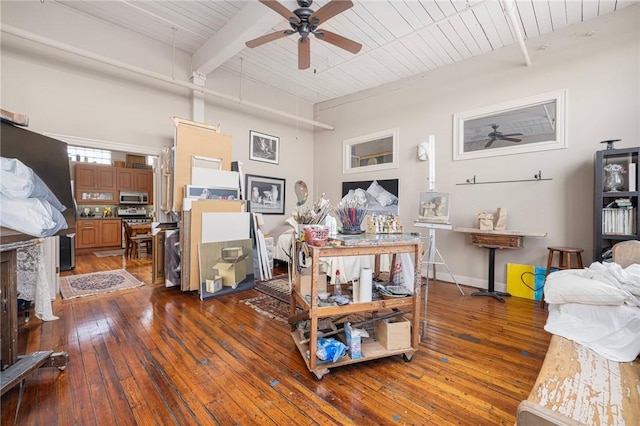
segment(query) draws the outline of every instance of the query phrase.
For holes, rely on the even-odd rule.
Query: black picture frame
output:
[[[250,160],[259,161],[274,164],[279,164],[279,137],[274,136],[251,130],[250,133],[250,147],[249,151],[250,155]]]
[[[250,211],[254,213],[270,214],[279,215],[283,215],[285,211],[285,188],[286,180],[278,178],[246,174],[246,187],[247,193],[246,199],[250,201]]]

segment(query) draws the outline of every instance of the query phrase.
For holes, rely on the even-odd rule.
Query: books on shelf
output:
[[[631,193],[637,191],[636,185],[637,177],[637,164],[632,162],[630,162],[628,166],[628,183],[629,181],[628,189]]]
[[[621,208],[602,208],[602,233],[605,235],[632,235],[636,234],[636,208],[632,207],[625,207]]]

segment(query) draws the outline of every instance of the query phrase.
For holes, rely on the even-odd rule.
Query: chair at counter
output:
[[[125,231],[125,258],[140,258],[140,250],[144,244],[147,254],[151,254],[152,246],[152,238],[150,225],[138,225],[133,227],[125,221],[122,221]],[[144,233],[140,233],[140,228],[145,228],[141,230]]]

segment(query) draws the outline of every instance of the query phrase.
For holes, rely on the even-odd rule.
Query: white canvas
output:
[[[202,214],[202,226],[201,243],[212,242],[250,239],[250,213],[246,212],[210,212]]]

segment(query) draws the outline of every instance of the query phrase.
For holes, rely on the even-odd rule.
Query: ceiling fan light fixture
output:
[[[309,34],[314,34],[317,38],[355,54],[359,52],[362,45],[352,40],[329,31],[321,30],[316,27],[321,24],[352,7],[354,3],[350,0],[330,0],[315,11],[308,7],[313,4],[313,0],[297,0],[299,8],[291,11],[276,0],[258,0],[263,4],[287,19],[292,29],[264,35],[245,43],[247,47],[254,48],[297,32],[300,36],[298,43],[299,69],[306,69],[310,67],[310,59]]]

